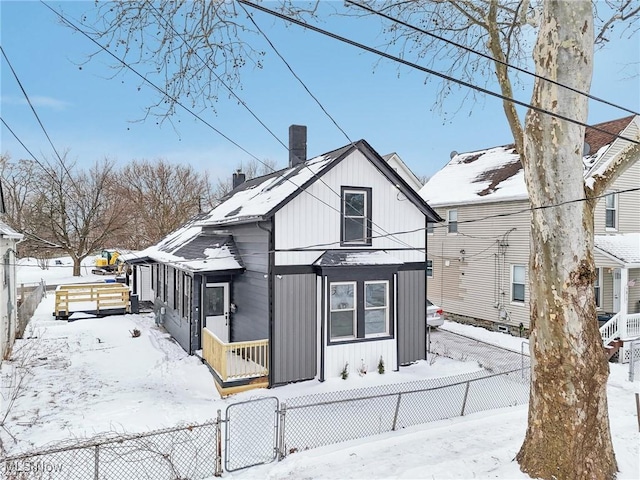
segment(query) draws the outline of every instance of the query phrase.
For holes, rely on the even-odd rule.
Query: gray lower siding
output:
[[[167,331],[187,353],[191,354],[194,352],[191,348],[191,328],[189,320],[180,316],[176,311],[170,308],[157,297],[154,302],[154,311],[157,324],[162,325]],[[165,313],[161,314],[161,307],[165,307]]]
[[[426,328],[426,303],[425,296],[426,292],[425,271],[421,270],[398,272],[397,300],[398,322],[397,334],[398,348],[398,363],[401,365],[425,358]]]
[[[235,304],[237,308],[236,313],[232,314],[231,323],[231,342],[237,342],[269,339],[269,311],[268,280],[262,272],[246,271],[234,277],[231,294],[231,302]]]
[[[316,324],[317,305],[316,274],[283,275],[274,279],[274,328],[272,341],[272,362],[271,367],[273,384],[281,384],[314,378],[316,374],[317,322]]]

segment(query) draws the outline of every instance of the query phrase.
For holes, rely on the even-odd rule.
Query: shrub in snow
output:
[[[346,380],[347,379],[349,374],[348,369],[348,362],[346,362],[341,372],[340,373],[340,377],[344,380]]]
[[[140,337],[141,335],[141,331],[139,329],[135,328],[130,332],[130,333],[133,338]]]

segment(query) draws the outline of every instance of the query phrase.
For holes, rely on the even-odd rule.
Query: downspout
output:
[[[261,230],[267,232],[269,236],[268,241],[268,259],[267,278],[268,300],[268,341],[269,339],[268,346],[269,368],[268,377],[269,388],[273,385],[274,381],[273,371],[274,365],[273,339],[274,331],[274,303],[273,280],[273,268],[275,261],[275,226],[272,216],[271,221],[271,229],[262,227],[259,222],[256,222],[256,226]]]

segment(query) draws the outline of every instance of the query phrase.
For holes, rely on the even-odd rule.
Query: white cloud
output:
[[[30,97],[31,102],[34,107],[51,108],[57,110],[63,110],[72,104],[68,102],[51,97],[35,95]],[[28,105],[27,99],[13,96],[2,96],[2,103],[13,105]]]

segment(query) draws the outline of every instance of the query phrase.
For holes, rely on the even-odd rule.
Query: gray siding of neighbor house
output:
[[[311,274],[283,275],[274,279],[274,328],[272,342],[272,348],[273,356],[271,368],[274,384],[279,384],[315,378],[316,372],[317,325],[316,327],[317,305],[316,274]]]
[[[269,339],[269,311],[268,266],[269,232],[263,228],[271,228],[270,223],[260,223],[261,228],[256,224],[238,225],[230,229],[239,252],[246,269],[244,273],[234,276],[230,301],[238,307],[231,321],[231,341],[236,342]]]
[[[400,365],[425,358],[426,328],[426,302],[425,297],[426,287],[425,270],[416,270],[414,271],[398,271],[397,302],[397,339],[399,352],[398,363]]]

